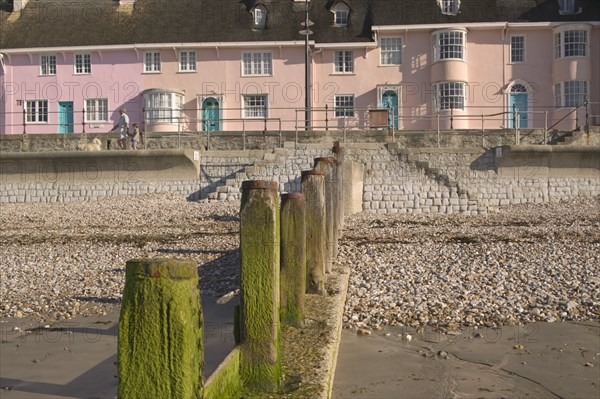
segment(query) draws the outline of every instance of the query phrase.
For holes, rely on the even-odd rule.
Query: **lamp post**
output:
[[[309,37],[313,32],[308,28],[315,23],[309,20],[309,7],[308,0],[305,0],[305,21],[301,25],[305,28],[298,32],[305,36],[305,130],[310,130],[310,110],[311,104],[310,97],[311,99],[310,90],[310,66],[309,41]]]

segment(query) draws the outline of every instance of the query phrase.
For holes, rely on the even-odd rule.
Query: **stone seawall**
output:
[[[458,148],[479,146],[490,147],[505,145],[512,145],[516,143],[516,131],[508,129],[483,131],[473,130],[432,131],[392,131],[372,129],[374,130],[353,130],[289,131],[207,132],[163,133],[145,133],[142,148],[150,150],[167,149],[189,149],[214,151],[249,150],[270,150],[283,147],[284,143],[289,141],[305,144],[333,145],[335,141],[351,143],[384,143],[395,142],[403,148],[420,148],[425,147]],[[117,137],[116,133],[84,133],[82,134],[28,134],[0,135],[0,153],[22,152],[78,151],[80,146],[99,138],[103,150],[118,151]],[[526,129],[519,132],[521,144],[540,144],[544,139],[543,131],[536,129]]]
[[[498,207],[513,204],[555,202],[577,196],[600,196],[600,147],[529,147],[521,163],[511,163],[509,168],[498,162],[497,152],[507,147],[488,149],[477,148],[449,149],[426,148],[422,149],[400,149],[395,144],[383,145],[351,145],[343,146],[344,159],[365,163],[363,211],[382,213],[452,213],[483,214],[496,211]],[[549,151],[554,151],[554,161],[540,166],[539,161]],[[557,158],[557,153],[565,155]]]
[[[600,147],[554,146],[505,146],[488,149],[480,147],[454,148],[402,148],[395,143],[340,144],[339,151],[342,160],[356,162],[364,168],[362,191],[359,195],[363,211],[381,213],[441,213],[484,214],[497,211],[498,207],[514,204],[554,202],[578,196],[600,196]],[[314,158],[334,155],[328,144],[298,144],[286,142],[283,148],[268,150],[232,151],[191,151],[183,158],[166,157],[164,150],[137,152],[116,151],[97,153],[74,153],[71,159],[62,154],[51,163],[49,154],[3,154],[0,193],[0,202],[59,202],[95,199],[120,195],[135,195],[153,192],[168,192],[194,200],[236,200],[241,198],[241,183],[246,180],[272,180],[278,183],[280,192],[296,192],[301,190],[301,171],[314,168]],[[33,157],[45,158],[44,168],[20,165],[19,161]],[[121,167],[124,161],[143,167],[139,170]],[[72,159],[79,159],[75,164],[82,166],[74,169]]]

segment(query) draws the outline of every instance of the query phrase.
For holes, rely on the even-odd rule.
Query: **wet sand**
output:
[[[499,329],[473,329],[463,330],[460,335],[446,335],[431,331],[418,331],[396,328],[376,331],[370,336],[359,336],[349,330],[343,331],[333,388],[333,398],[559,398],[596,399],[600,397],[600,322],[581,322],[577,323],[534,323],[522,326],[506,326]],[[405,340],[406,334],[411,335],[412,341]]]
[[[25,319],[2,319],[0,325],[1,338],[0,349],[0,398],[13,399],[82,398],[116,398],[117,386],[117,333],[119,312],[117,308],[112,312],[104,316],[84,317],[66,321],[54,322],[47,328],[42,324]],[[237,297],[222,305],[218,305],[212,297],[202,297],[205,327],[205,379],[211,374],[234,346],[232,315],[234,306],[239,302]],[[22,331],[14,330],[15,326]]]

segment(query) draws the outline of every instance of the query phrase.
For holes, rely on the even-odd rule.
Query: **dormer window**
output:
[[[338,2],[333,6],[331,10],[334,15],[334,26],[341,27],[348,26],[350,9],[349,6],[342,2]]]
[[[267,12],[267,8],[262,5],[258,5],[253,9],[254,25],[254,29],[259,29],[261,30],[266,28]]]
[[[438,0],[438,2],[440,6],[442,14],[449,15],[457,15],[459,11],[460,4],[460,0]]]
[[[565,15],[574,14],[575,12],[575,0],[560,0],[558,1],[559,5],[559,12],[561,15]]]

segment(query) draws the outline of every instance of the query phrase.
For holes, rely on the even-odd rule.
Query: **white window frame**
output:
[[[433,32],[432,36],[434,58],[434,62],[449,60],[459,60],[464,61],[466,58],[466,31],[455,29],[450,29]]]
[[[349,117],[351,118],[355,116],[355,94],[341,94],[339,95],[334,95],[334,117],[339,118]]]
[[[564,58],[590,58],[590,52],[591,30],[588,25],[564,25],[554,30],[554,59],[556,60]]]
[[[242,52],[241,61],[241,72],[242,76],[273,76],[273,61],[272,52],[268,51],[261,51],[259,52]]]
[[[525,35],[510,35],[510,49],[509,47],[510,54],[510,64],[521,64],[526,62],[526,39]],[[521,43],[515,43],[514,39],[521,39]],[[520,59],[514,56],[520,55]],[[520,45],[521,47],[516,46]]]
[[[161,73],[161,51],[144,51],[144,73]]]
[[[450,82],[440,82],[435,84],[435,107],[436,111],[453,110],[464,110],[466,101],[466,82],[461,82],[454,81]],[[452,106],[456,104],[460,106]]]
[[[178,71],[187,73],[190,72],[197,72],[197,59],[195,50],[180,50],[178,55],[179,57],[179,61],[178,63],[179,67]]]
[[[268,118],[268,94],[249,94],[247,95],[242,95],[243,112],[242,117],[245,119],[264,119]]]
[[[584,101],[589,98],[589,94],[590,82],[583,80],[573,80],[569,81],[565,81],[557,83],[554,86],[555,106],[559,108],[575,108],[580,105],[583,105]]]
[[[562,84],[559,82],[554,85],[554,103],[556,108],[561,108],[563,103],[562,98]]]
[[[349,25],[349,21],[350,7],[343,2],[338,2],[330,9],[334,16],[334,21],[333,25],[336,27],[345,27]]]
[[[447,15],[457,15],[459,12],[460,4],[460,0],[438,0],[438,1],[442,14]]]
[[[52,76],[56,75],[57,71],[56,54],[40,54],[40,76]]]
[[[559,14],[564,15],[570,15],[575,13],[575,0],[558,0],[559,6]]]
[[[389,66],[402,65],[403,41],[402,37],[382,37],[380,40],[380,65]]]
[[[73,61],[74,61],[74,74],[79,75],[91,74],[91,53],[75,53]]]
[[[334,71],[335,74],[354,74],[354,54],[353,50],[336,50],[333,55]]]
[[[48,100],[25,100],[24,104],[26,116],[26,124],[48,124]]]
[[[109,122],[108,102],[108,98],[92,98],[84,100],[85,114],[85,122]]]
[[[145,109],[145,118],[148,123],[168,123],[177,124],[183,112],[183,95],[179,93],[167,91],[152,91],[143,94]]]
[[[254,29],[261,30],[266,29],[267,15],[268,17],[268,11],[264,5],[260,4],[256,5],[252,11],[253,15],[253,21]]]

